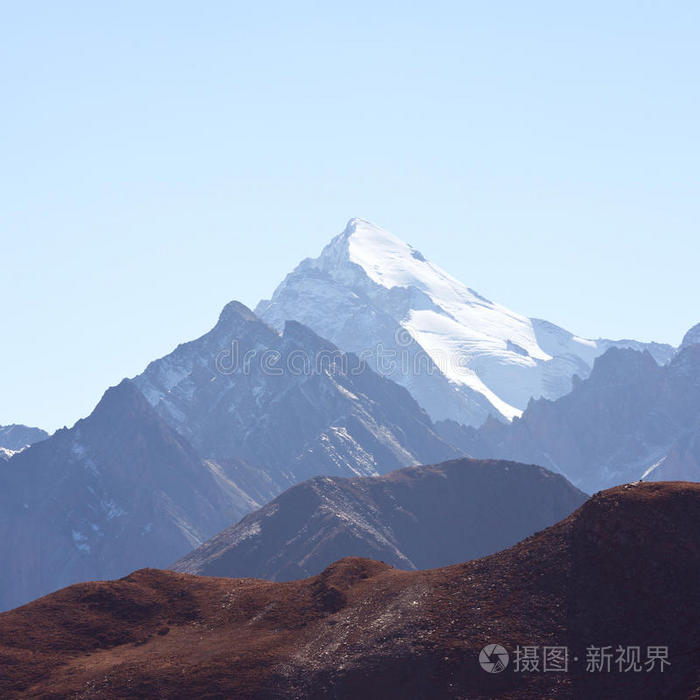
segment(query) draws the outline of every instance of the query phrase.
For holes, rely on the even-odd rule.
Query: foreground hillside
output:
[[[656,483],[621,486],[595,496],[566,520],[500,554],[437,570],[405,572],[368,559],[343,559],[313,578],[287,583],[273,583],[251,579],[214,579],[154,570],[141,570],[120,581],[77,585],[0,616],[0,697],[149,698],[299,698],[303,697],[366,698],[688,698],[700,695],[700,590],[700,484]],[[667,645],[670,668],[631,672],[585,672],[587,646],[642,646],[644,662],[648,645]],[[516,672],[512,654],[516,645],[568,646],[571,656],[568,673]],[[511,661],[503,673],[487,674],[477,662],[479,651],[488,643],[499,643],[511,652]]]
[[[402,569],[425,569],[452,564],[495,553],[566,517],[585,501],[586,495],[571,485],[564,477],[537,466],[491,460],[458,459],[431,466],[408,467],[380,477],[317,477],[291,488],[271,502],[209,540],[171,567],[179,572],[210,576],[255,577],[284,581],[317,574],[334,561],[349,556],[370,557]]]

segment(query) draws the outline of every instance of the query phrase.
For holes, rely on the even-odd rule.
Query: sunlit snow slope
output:
[[[477,426],[489,415],[509,419],[521,414],[531,397],[556,398],[570,391],[573,374],[587,377],[594,359],[612,345],[649,349],[659,362],[667,361],[674,350],[669,346],[624,341],[586,340],[548,322],[525,317],[479,295],[392,234],[362,219],[351,219],[345,230],[328,244],[317,259],[305,259],[278,287],[271,300],[261,302],[255,312],[280,329],[288,318],[300,321],[342,348],[362,355],[373,368],[407,387],[435,420],[450,419]]]

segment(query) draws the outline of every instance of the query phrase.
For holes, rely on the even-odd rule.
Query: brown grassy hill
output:
[[[352,558],[339,561],[315,577],[285,584],[252,579],[202,578],[179,573],[143,569],[119,581],[76,585],[0,616],[0,698],[384,698],[700,698],[700,484],[680,483],[629,484],[596,495],[567,519],[501,553],[467,563],[426,571],[400,571],[370,560]],[[584,656],[588,645],[652,645],[668,645],[671,666],[664,672],[586,674]],[[512,652],[516,645],[568,645],[572,657],[570,673],[516,673],[513,667]],[[511,651],[510,666],[501,674],[487,674],[477,663],[478,652],[488,643],[500,643]]]

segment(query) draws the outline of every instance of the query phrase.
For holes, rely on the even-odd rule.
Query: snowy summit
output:
[[[508,420],[520,415],[532,397],[556,398],[570,391],[573,374],[586,378],[596,357],[613,345],[648,347],[661,363],[671,357],[672,347],[625,341],[591,340],[578,337],[552,323],[523,316],[483,297],[433,263],[395,235],[367,221],[353,217],[342,232],[327,245],[317,259],[305,259],[279,286],[269,301],[260,302],[255,312],[278,329],[289,319],[298,320],[342,348],[364,356],[372,368],[406,386],[435,420],[450,419],[469,425],[480,425],[489,415]]]

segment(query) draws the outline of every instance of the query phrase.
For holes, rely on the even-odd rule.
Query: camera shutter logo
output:
[[[479,662],[483,670],[489,673],[499,673],[505,670],[509,662],[509,655],[506,649],[502,646],[498,644],[489,644],[482,649],[479,655]]]

